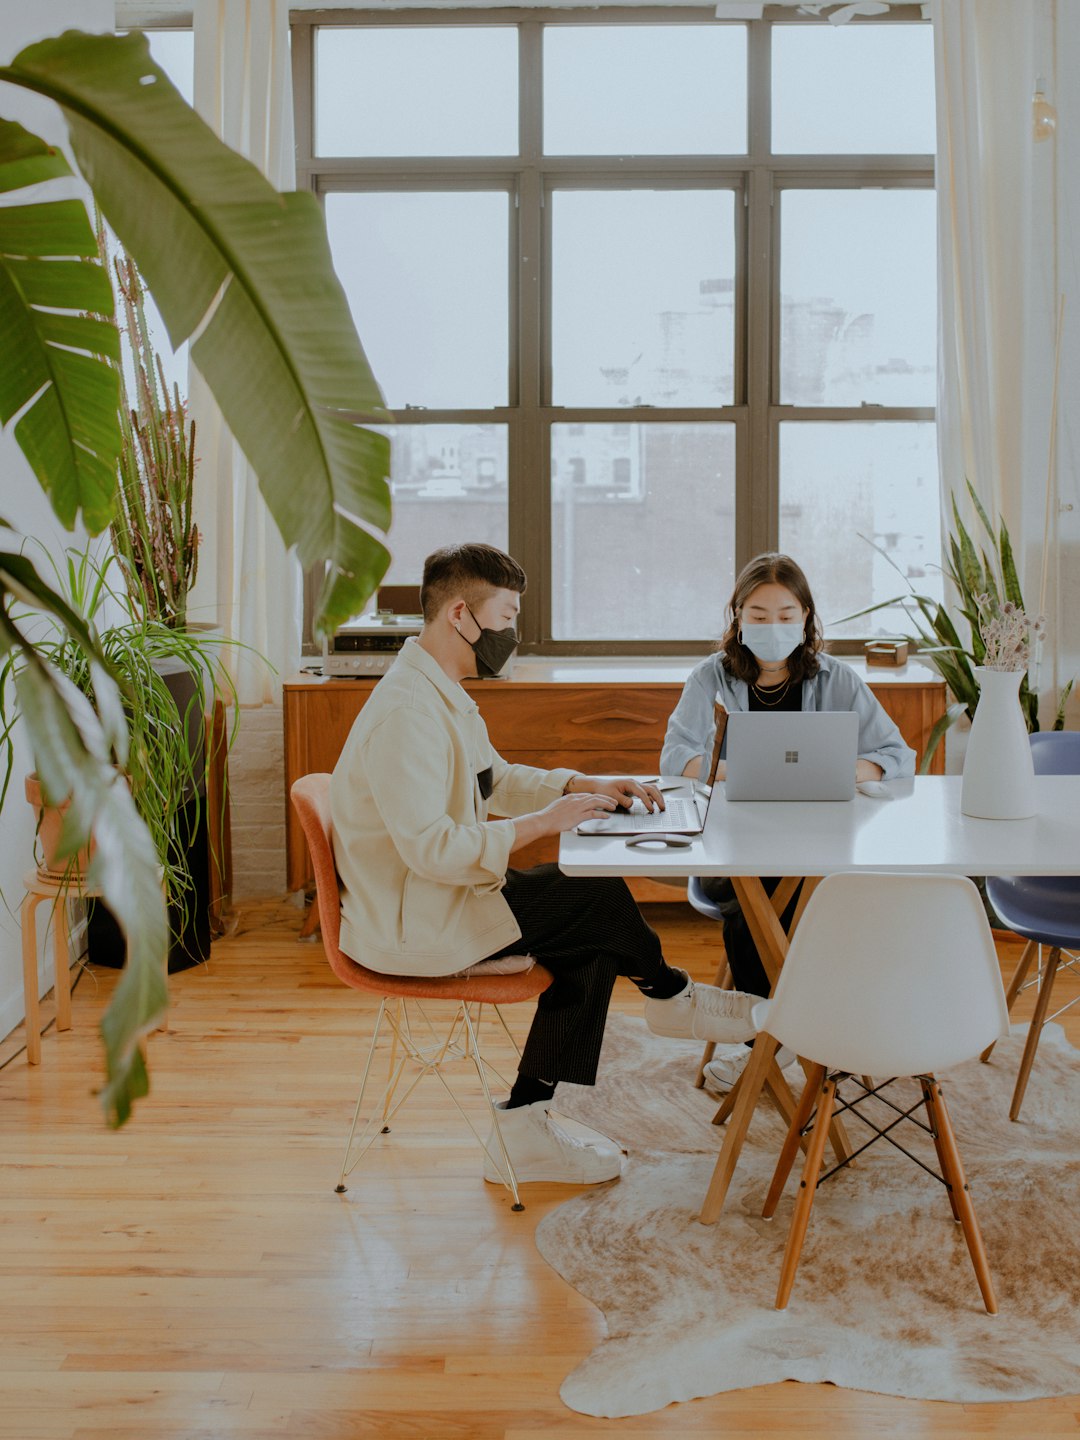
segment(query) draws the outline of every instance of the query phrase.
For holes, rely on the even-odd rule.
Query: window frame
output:
[[[303,11],[291,13],[298,189],[308,188],[322,201],[328,192],[362,190],[508,189],[511,197],[507,406],[481,410],[411,410],[399,412],[403,423],[497,423],[508,429],[508,545],[530,575],[521,615],[522,653],[595,656],[687,654],[712,637],[686,636],[665,641],[552,639],[551,424],[725,422],[735,425],[735,569],[763,550],[777,548],[780,524],[779,427],[785,421],[935,421],[935,406],[805,407],[779,404],[779,315],[780,207],[774,200],[786,188],[934,188],[934,155],[773,155],[770,150],[772,26],[828,23],[779,6],[767,6],[762,20],[727,20],[690,7],[580,10],[494,8],[481,10],[424,9]],[[711,407],[555,407],[551,398],[551,191],[558,188],[625,189],[641,187],[732,189],[736,198],[736,270],[733,403]],[[747,152],[741,155],[547,156],[542,151],[542,50],[545,25],[699,25],[703,23],[743,25],[747,34]],[[314,154],[315,31],[321,27],[512,26],[518,28],[519,150],[517,157],[319,157]],[[926,24],[919,5],[905,5],[861,23]],[[314,652],[311,627],[313,577],[305,578],[304,652]],[[848,638],[832,643],[840,654],[861,651],[862,639]]]

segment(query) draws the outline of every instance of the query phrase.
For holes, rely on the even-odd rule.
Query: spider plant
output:
[[[205,754],[202,741],[205,709],[215,697],[231,703],[235,722],[239,710],[231,680],[216,660],[222,646],[234,643],[215,635],[191,634],[132,611],[128,594],[112,584],[111,575],[118,558],[110,553],[99,559],[90,549],[67,549],[60,564],[32,542],[27,543],[43,553],[42,565],[52,570],[52,587],[93,634],[98,656],[93,659],[65,625],[49,617],[38,623],[34,640],[35,652],[63,682],[64,689],[77,691],[95,709],[100,703],[101,664],[119,683],[129,739],[125,759],[119,768],[153,844],[167,900],[175,907],[177,929],[186,923],[193,884],[187,853],[198,818]],[[12,730],[22,714],[18,686],[27,664],[24,653],[13,649],[0,668],[0,745],[4,751],[0,807],[6,796],[13,768]],[[163,672],[180,668],[193,678],[189,700],[179,703]],[[12,619],[26,623],[28,616],[16,613]]]

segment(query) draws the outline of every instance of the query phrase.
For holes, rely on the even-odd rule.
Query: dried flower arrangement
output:
[[[985,649],[981,662],[984,668],[1000,671],[1026,671],[1029,666],[1031,645],[1045,636],[1046,625],[1045,616],[1030,617],[1022,607],[1007,599],[1001,603],[993,593],[985,592],[974,596],[978,617],[979,629]]]
[[[110,531],[135,614],[179,629],[186,625],[188,595],[197,574],[199,535],[192,512],[195,453],[195,423],[187,419],[187,407],[176,385],[170,395],[161,358],[152,348],[145,311],[146,288],[132,259],[123,253],[113,258],[124,329],[133,374],[134,405],[125,375],[121,374],[121,453],[119,463],[119,506]]]

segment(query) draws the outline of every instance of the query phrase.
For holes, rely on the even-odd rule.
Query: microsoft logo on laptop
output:
[[[799,762],[799,754],[798,750],[787,750],[785,753],[785,763],[793,764]]]

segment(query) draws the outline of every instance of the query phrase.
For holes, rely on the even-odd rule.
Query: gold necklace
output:
[[[768,708],[774,708],[782,703],[792,683],[790,674],[781,687],[768,688],[764,693],[755,682],[751,682],[751,687],[759,702]],[[766,699],[765,694],[773,694],[778,690],[780,691],[776,699]]]

